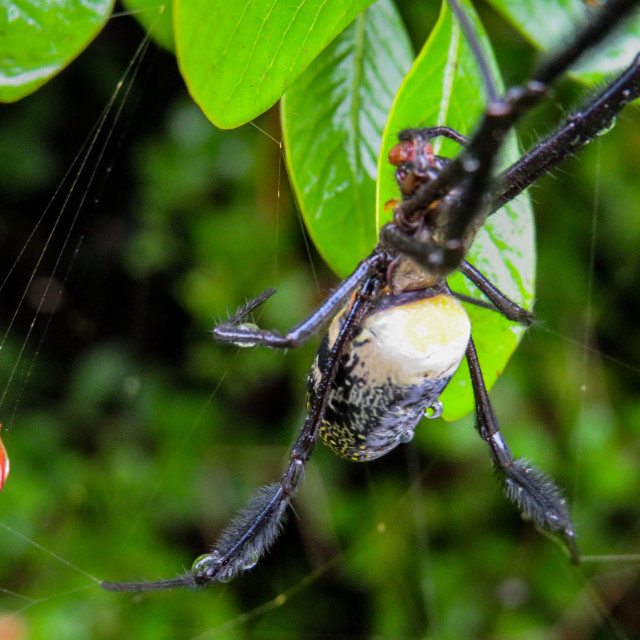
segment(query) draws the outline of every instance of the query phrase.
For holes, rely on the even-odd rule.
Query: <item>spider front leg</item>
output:
[[[445,277],[458,267],[472,243],[477,231],[504,196],[489,197],[493,184],[493,169],[505,138],[521,117],[547,95],[549,85],[565,72],[583,53],[603,40],[637,5],[637,0],[612,0],[600,8],[596,18],[577,32],[576,37],[560,49],[535,71],[531,79],[521,87],[512,88],[500,97],[492,97],[479,125],[461,152],[433,180],[425,181],[394,210],[394,219],[411,221],[422,212],[431,211],[435,220],[420,237],[413,237],[395,224],[387,224],[380,234],[382,244],[389,249],[409,256],[436,277]],[[611,93],[604,91],[600,105],[584,118],[580,118],[575,142],[568,144],[574,150],[585,143],[594,131],[600,131],[638,91],[638,74],[637,63],[619,77],[620,85],[613,83]],[[558,146],[553,141],[536,161],[531,160],[515,169],[511,177],[524,184],[536,175],[535,163],[539,161],[553,165]],[[463,21],[464,34],[473,47],[481,49],[471,28],[466,28]],[[570,138],[574,123],[570,122],[561,140]],[[450,0],[453,9],[462,19],[463,13],[458,3]],[[616,98],[615,104],[608,98]]]
[[[263,330],[251,324],[242,324],[249,314],[275,293],[275,289],[270,288],[244,305],[228,320],[216,326],[213,332],[215,339],[221,342],[229,342],[242,346],[251,346],[259,344],[275,348],[294,348],[305,342],[338,312],[357,288],[370,277],[385,270],[392,259],[385,253],[374,252],[357,266],[350,276],[345,279],[315,311],[283,336],[278,331]]]
[[[493,196],[490,211],[494,212],[511,200],[543,175],[547,174],[558,164],[575,153],[602,132],[607,130],[618,114],[625,106],[640,96],[640,55],[638,55],[627,69],[620,74],[613,82],[579,111],[572,114],[560,128],[529,151],[498,177],[498,188]]]
[[[470,338],[466,353],[473,388],[476,407],[476,427],[481,437],[489,445],[492,459],[506,495],[518,508],[524,517],[532,520],[540,527],[562,536],[568,550],[571,560],[576,565],[579,561],[579,553],[576,543],[574,530],[569,514],[566,501],[561,491],[550,478],[530,465],[527,461],[521,458],[515,459],[500,432],[497,418],[490,401],[484,382],[473,340]]]
[[[309,414],[291,450],[288,467],[278,482],[262,487],[250,500],[247,507],[240,511],[221,534],[210,552],[196,559],[190,572],[174,579],[151,582],[117,583],[103,582],[102,587],[111,591],[126,591],[133,592],[163,590],[187,586],[201,586],[216,582],[225,582],[234,578],[238,573],[253,567],[268,550],[279,534],[286,509],[303,479],[305,467],[311,456],[316,442],[331,387],[345,346],[352,337],[354,328],[368,307],[370,298],[379,288],[378,278],[374,276],[365,281],[345,317],[338,335],[323,365],[320,382],[316,387]],[[241,311],[249,310],[271,295],[269,290],[243,307]]]
[[[318,435],[329,392],[345,345],[351,337],[353,328],[377,285],[373,277],[365,283],[362,293],[356,297],[330,353],[323,369],[320,383],[309,414],[302,429],[291,450],[288,468],[277,483],[262,488],[252,500],[247,508],[239,513],[229,526],[221,535],[211,553],[198,559],[193,568],[193,581],[199,585],[230,580],[239,572],[254,565],[273,543],[279,533],[284,513],[293,495],[301,483],[306,465],[312,454]]]

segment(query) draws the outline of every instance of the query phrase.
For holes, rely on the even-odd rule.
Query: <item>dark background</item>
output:
[[[312,638],[592,639],[640,637],[638,558],[612,556],[640,553],[639,473],[640,421],[640,337],[637,329],[640,247],[640,122],[636,109],[626,109],[613,129],[534,188],[539,250],[537,325],[529,331],[492,395],[513,451],[533,459],[567,488],[584,555],[608,556],[574,570],[560,549],[517,516],[494,481],[487,453],[468,418],[457,423],[427,422],[419,429],[414,442],[367,466],[345,463],[319,445],[279,543],[255,569],[233,582],[198,592],[173,592],[136,596],[102,592],[93,579],[126,580],[169,578],[191,565],[257,487],[278,477],[304,413],[304,379],[316,345],[287,353],[217,346],[209,334],[216,320],[268,285],[280,290],[261,316],[261,324],[286,330],[311,310],[337,281],[306,242],[289,189],[279,146],[250,125],[235,131],[217,131],[190,101],[170,53],[153,48],[131,63],[144,34],[132,18],[116,18],[77,61],[33,96],[0,109],[0,222],[1,422],[13,469],[0,498],[0,637],[5,638]],[[524,79],[534,54],[522,39],[486,7],[481,7],[508,83]],[[568,81],[522,128],[525,147],[579,102],[585,90]],[[137,77],[122,90],[107,118],[85,163],[83,145],[93,145],[92,129],[130,63]],[[434,17],[406,2],[399,4],[419,48]],[[258,125],[279,139],[277,108],[258,118]]]

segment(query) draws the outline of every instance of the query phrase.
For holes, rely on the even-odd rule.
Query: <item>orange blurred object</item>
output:
[[[5,481],[9,473],[10,467],[10,463],[8,455],[6,450],[0,438],[0,490],[2,489]]]

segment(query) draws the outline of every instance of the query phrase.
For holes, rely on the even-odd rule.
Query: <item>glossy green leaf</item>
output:
[[[173,22],[172,18],[173,8],[173,4],[172,0],[166,0],[162,3],[157,0],[121,0],[126,9],[132,13],[157,44],[173,52],[175,46],[173,32]]]
[[[378,156],[384,127],[395,93],[412,62],[411,46],[400,18],[391,0],[380,0],[357,18],[310,66],[286,94],[283,102],[282,119],[288,170],[307,227],[317,247],[329,265],[342,276],[347,275],[373,248],[376,241],[375,212],[375,188]]]
[[[113,0],[23,0],[19,2],[8,0],[0,0],[0,98],[4,102],[15,101],[33,92],[65,67],[88,46],[108,19],[113,7]]]
[[[439,20],[397,95],[385,131],[379,165],[379,172],[377,212],[380,226],[390,220],[391,210],[385,211],[385,202],[399,195],[393,176],[393,169],[387,161],[388,150],[397,142],[397,133],[405,128],[439,125],[448,125],[468,136],[486,105],[486,93],[475,57],[445,1]],[[522,196],[514,203],[492,216],[480,231],[467,258],[508,296],[527,307],[532,304],[535,269],[534,234],[532,211],[527,196]],[[466,304],[472,322],[473,334],[487,385],[491,386],[504,368],[522,333],[522,329],[508,322],[497,313]],[[473,409],[472,391],[467,369],[464,362],[442,397],[446,419],[457,419]],[[501,87],[495,61],[481,23],[466,2],[465,7],[483,47],[497,85]],[[455,291],[481,299],[481,294],[457,273],[449,281]],[[516,141],[511,139],[504,150],[503,162],[508,163],[519,157]],[[438,154],[452,157],[459,150],[455,142],[435,140],[436,145],[443,142]]]
[[[561,43],[565,42],[572,37],[577,25],[583,24],[593,17],[599,3],[588,4],[579,0],[522,0],[515,2],[508,0],[489,0],[490,4],[517,28],[532,44],[545,51],[552,51]],[[629,65],[640,49],[640,16],[636,11],[636,16],[624,23],[613,38],[607,40],[607,44],[578,62],[570,74],[584,83],[593,84],[600,82],[609,74],[621,71],[625,67]]]
[[[220,128],[233,128],[250,121],[273,105],[325,47],[363,10],[370,4],[372,0],[304,0],[298,3],[285,3],[274,0],[243,0],[239,2],[213,3],[209,0],[176,0],[174,14],[177,55],[179,64],[191,95],[212,122]]]

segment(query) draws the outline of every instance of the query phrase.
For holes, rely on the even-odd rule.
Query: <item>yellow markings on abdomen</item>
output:
[[[438,295],[431,298],[414,302],[391,310],[387,321],[395,324],[397,332],[403,333],[406,338],[407,346],[419,352],[426,352],[435,347],[442,347],[448,345],[462,335],[466,335],[469,325],[468,316],[458,301],[450,296]]]
[[[440,377],[451,374],[459,364],[468,344],[471,328],[469,319],[462,305],[455,298],[441,294],[386,308],[367,316],[359,341],[366,337],[372,340],[380,357],[389,361],[387,367],[396,373],[396,381],[409,383],[414,377]]]

